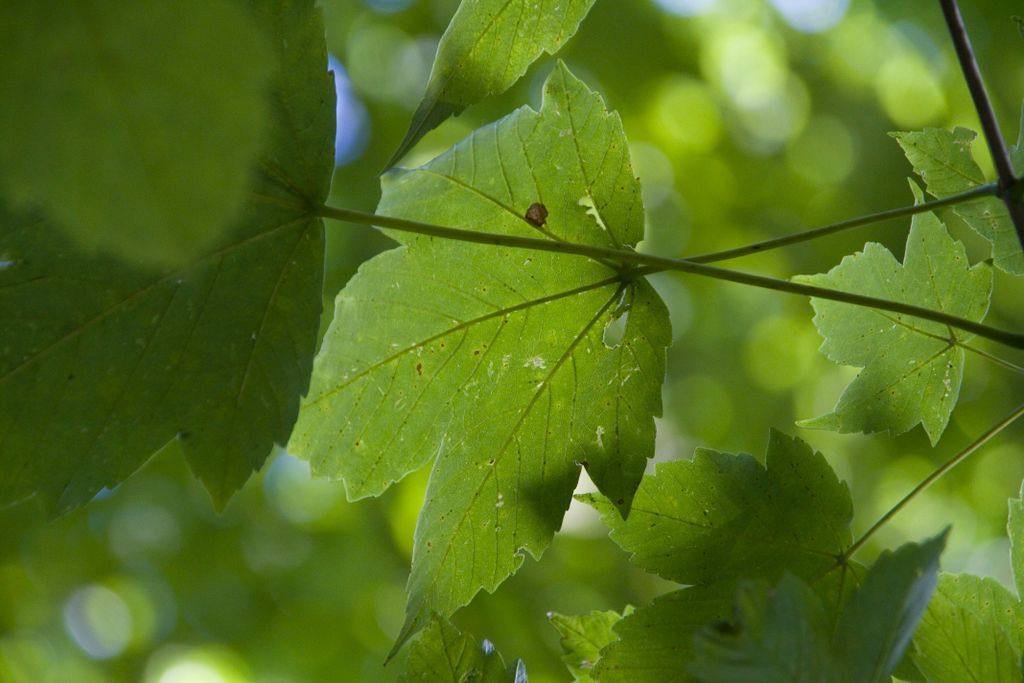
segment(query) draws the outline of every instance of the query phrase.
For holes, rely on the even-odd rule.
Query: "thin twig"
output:
[[[316,215],[353,223],[378,226],[404,232],[468,242],[582,256],[621,263],[625,274],[627,265],[645,266],[645,273],[661,271],[677,271],[782,292],[831,300],[908,315],[948,325],[1015,348],[1024,349],[1024,334],[999,329],[942,312],[905,303],[727,269],[691,261],[639,253],[631,250],[548,240],[522,236],[480,232],[367,213],[343,208],[321,206],[312,209]]]
[[[959,452],[934,471],[898,502],[852,545],[846,550],[840,558],[840,562],[844,562],[858,550],[883,526],[888,522],[921,492],[971,455],[1024,414],[1024,403],[1012,412],[964,449]]]
[[[730,259],[761,252],[815,239],[850,229],[876,223],[895,218],[915,215],[943,207],[962,203],[977,198],[998,194],[999,188],[998,183],[992,182],[944,198],[875,213],[739,247],[686,257],[686,260],[697,263],[708,263]]]
[[[1003,368],[1020,374],[1024,374],[1024,368],[1006,359],[996,356],[985,351],[965,343],[957,342],[957,345],[966,350],[978,355]]]
[[[940,4],[969,90],[976,110],[996,169],[999,186],[999,196],[1003,199],[1015,228],[1019,241],[1024,249],[1024,205],[1015,199],[1015,186],[1018,182],[1013,169],[1010,155],[1003,137],[990,99],[986,91],[971,43],[956,0],[940,0]]]

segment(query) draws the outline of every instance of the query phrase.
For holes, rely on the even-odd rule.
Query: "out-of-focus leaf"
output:
[[[561,636],[560,642],[563,650],[563,660],[573,675],[575,681],[589,683],[594,680],[591,674],[600,657],[601,650],[618,638],[612,628],[624,617],[632,612],[632,608],[627,608],[622,615],[614,611],[594,611],[586,615],[574,616],[567,616],[559,614],[550,614],[549,619]]]
[[[162,0],[140,3],[110,1],[57,3],[14,0],[0,6],[0,131],[0,189],[19,212],[38,202],[48,218],[91,251],[103,251],[148,264],[181,265],[230,229],[251,184],[251,167],[274,124],[270,123],[269,79],[272,69],[269,31],[262,31],[244,3],[231,0]]]
[[[694,660],[688,669],[697,679],[711,683],[840,683],[844,679],[830,651],[827,616],[818,598],[804,583],[787,574],[778,586],[770,590],[764,584],[744,584],[736,596],[735,618],[730,623],[705,626],[695,635]]]
[[[883,553],[868,572],[861,586],[851,595],[842,612],[833,642],[838,656],[845,670],[847,683],[878,683],[887,682],[902,656],[927,605],[938,578],[939,557],[945,545],[947,531],[923,544],[907,544],[892,552]]]
[[[400,683],[527,683],[524,663],[518,660],[507,668],[501,656],[488,640],[478,643],[471,635],[462,633],[447,621],[435,616],[410,649],[405,671],[400,678]]]
[[[940,439],[958,397],[962,380],[965,351],[959,346],[974,335],[937,323],[899,314],[812,297],[815,324],[824,341],[820,349],[832,362],[864,368],[843,393],[833,413],[800,422],[800,426],[844,432],[889,432],[899,435],[921,422],[933,445]],[[942,223],[931,212],[914,216],[902,265],[883,245],[869,242],[862,252],[844,258],[841,264],[824,274],[796,277],[797,281],[921,306],[975,321],[983,320],[991,299],[992,271],[986,264],[969,265],[963,245],[950,237]],[[921,199],[920,191],[912,183],[917,199]]]
[[[183,268],[156,273],[136,270],[106,257],[81,255],[49,221],[35,213],[4,210],[0,214],[0,258],[10,264],[0,270],[0,319],[16,322],[0,325],[0,447],[5,457],[0,486],[0,505],[37,493],[52,512],[62,512],[88,501],[100,488],[117,485],[176,435],[192,468],[220,506],[266,458],[274,443],[286,442],[310,373],[320,311],[323,250],[323,223],[308,214],[308,206],[326,197],[332,172],[333,90],[326,63],[322,21],[311,1],[275,2],[257,0],[252,4],[258,23],[275,38],[271,136],[240,218],[222,242]]]
[[[470,105],[488,96],[503,92],[516,82],[542,53],[554,54],[573,35],[595,0],[463,0],[441,40],[424,97],[414,115],[407,134],[388,165],[393,165],[427,133],[452,115],[457,115]]]
[[[915,170],[925,182],[929,193],[940,198],[972,189],[986,182],[983,173],[973,158],[972,147],[977,133],[959,126],[953,131],[931,128],[918,132],[900,132],[892,134],[902,148]],[[969,225],[992,244],[992,259],[996,267],[1013,274],[1024,274],[1024,253],[1012,222],[1001,199],[990,197],[957,205],[954,211]],[[1024,146],[1020,141],[1012,153],[1019,172],[1024,154]],[[1024,126],[1021,131],[1024,142]]]
[[[435,460],[424,506],[418,521],[406,621],[397,645],[424,626],[432,610],[448,616],[483,588],[492,591],[522,564],[525,552],[539,557],[560,524],[582,466],[625,515],[653,448],[655,415],[659,414],[665,349],[671,338],[667,310],[647,282],[622,275],[616,268],[587,259],[395,234],[405,245],[367,262],[337,299],[336,313],[315,364],[311,388],[288,449],[310,461],[316,476],[342,477],[351,498],[375,495],[412,470]],[[524,108],[481,130],[423,168],[387,174],[379,212],[437,224],[609,246],[635,244],[643,234],[642,206],[619,117],[606,111],[601,100],[560,64],[548,79],[541,113]],[[623,317],[626,329],[618,343],[605,343],[605,327]],[[547,222],[526,218],[534,203],[546,206]]]
[[[637,492],[630,516],[624,521],[605,498],[591,494],[579,497],[598,509],[611,529],[611,538],[632,556],[632,563],[676,582],[692,585],[762,577],[775,581],[786,571],[809,579],[827,571],[851,541],[852,504],[846,484],[840,482],[821,454],[814,452],[805,442],[772,430],[764,467],[751,456],[698,449],[692,461],[660,462],[655,476],[645,476]]]

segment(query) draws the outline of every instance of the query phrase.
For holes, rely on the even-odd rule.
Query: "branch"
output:
[[[1020,242],[1024,248],[1024,205],[1014,199],[1018,189],[1014,187],[1018,182],[1013,169],[1009,153],[999,127],[991,101],[984,86],[979,67],[956,0],[939,0],[952,38],[959,61],[976,110],[997,172],[999,187],[999,196],[1003,199],[1015,228]]]
[[[903,207],[883,211],[768,240],[730,249],[686,257],[686,260],[697,263],[707,263],[725,260],[778,248],[818,238],[846,230],[900,217],[911,216],[943,207],[962,203],[977,198],[999,194],[998,183],[992,182],[943,198]]]
[[[876,532],[890,520],[921,492],[971,455],[1024,414],[1024,403],[991,428],[976,440],[934,471],[898,502],[852,545],[843,553],[839,563],[843,563],[865,544]]]
[[[631,250],[555,241],[515,235],[506,235],[454,228],[399,218],[373,214],[342,208],[322,206],[312,209],[316,215],[358,224],[371,225],[422,235],[475,243],[583,256],[602,261],[608,261],[643,267],[637,275],[663,271],[676,271],[783,292],[838,301],[912,316],[948,325],[1014,348],[1024,349],[1024,335],[996,328],[934,310],[899,302],[722,268],[683,259],[676,259],[640,253]]]

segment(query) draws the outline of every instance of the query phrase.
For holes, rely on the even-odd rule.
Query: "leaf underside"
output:
[[[741,586],[736,595],[734,623],[724,626],[701,628],[695,639],[695,657],[688,669],[698,680],[719,683],[840,683],[841,679],[837,664],[830,653],[827,616],[817,596],[802,582],[790,575],[785,575],[779,585],[770,590],[767,585],[747,584]]]
[[[389,169],[426,134],[452,115],[457,115],[470,105],[487,97],[503,92],[513,85],[543,53],[553,54],[575,34],[580,23],[592,7],[594,0],[463,0],[441,39],[424,96],[414,115],[406,136],[388,164]]]
[[[425,681],[433,683],[526,683],[525,665],[519,659],[506,668],[503,658],[488,640],[478,643],[471,635],[462,633],[448,621],[434,616],[420,636],[411,647],[405,671],[399,679],[399,683],[415,683]]]
[[[326,197],[332,172],[333,84],[327,72],[322,20],[312,1],[278,2],[256,0],[251,5],[258,24],[276,40],[268,147],[253,172],[245,206],[229,234],[205,254],[179,270],[141,271],[105,257],[85,255],[71,247],[48,219],[35,213],[0,209],[0,257],[12,264],[0,270],[0,318],[17,324],[0,326],[0,447],[6,460],[0,481],[0,506],[36,493],[53,515],[85,503],[100,489],[118,484],[173,438],[177,438],[190,465],[219,506],[261,465],[274,444],[286,441],[311,369],[320,309],[323,251],[323,226],[306,208]]]
[[[972,149],[977,133],[959,126],[953,131],[931,128],[916,132],[900,132],[892,134],[903,149],[914,169],[924,180],[929,193],[938,198],[942,198],[978,187],[986,182],[983,172],[974,159]],[[992,244],[992,261],[997,268],[1016,275],[1024,274],[1024,251],[1004,203],[999,198],[989,197],[957,205],[954,210],[968,225]],[[1024,119],[1022,119],[1021,136],[1016,146],[1011,149],[1011,155],[1018,172],[1024,172]]]
[[[907,646],[934,588],[938,571],[938,560],[946,539],[943,534],[922,544],[907,544],[892,553],[884,553],[866,575],[863,584],[849,596],[840,613],[836,628],[820,598],[806,583],[787,573],[774,588],[762,582],[742,584],[737,593],[732,620],[703,627],[694,638],[694,660],[688,670],[701,682],[716,683],[888,683]]]
[[[594,668],[600,657],[601,650],[618,638],[612,628],[622,619],[623,615],[613,611],[594,611],[584,615],[570,616],[552,613],[548,615],[552,624],[561,636],[560,641],[563,652],[563,659],[576,681],[583,683],[591,683],[595,680],[592,676]],[[628,615],[632,610],[628,607],[623,614]]]
[[[960,392],[965,356],[962,344],[974,336],[943,324],[894,313],[812,297],[815,312],[814,323],[824,340],[820,350],[833,362],[864,368],[843,393],[833,413],[798,423],[802,426],[844,432],[890,432],[898,435],[921,423],[933,445],[940,439]],[[884,246],[869,242],[863,251],[848,257],[826,274],[793,278],[799,282],[869,295],[937,310],[974,321],[982,321],[989,306],[992,284],[992,270],[984,263],[970,268],[963,245],[952,239],[934,214],[925,213],[914,216],[902,265]],[[920,203],[920,190],[911,184]]]
[[[660,463],[655,476],[645,476],[637,492],[629,518],[623,521],[606,499],[591,494],[580,498],[598,509],[611,529],[611,538],[629,553],[633,564],[674,581],[693,586],[665,595],[625,617],[614,627],[619,639],[602,650],[595,677],[599,681],[693,681],[686,668],[693,655],[693,634],[703,625],[728,618],[732,613],[733,595],[739,581],[759,579],[774,583],[787,571],[806,581],[812,581],[830,613],[835,613],[844,595],[856,582],[857,565],[837,567],[837,558],[851,543],[852,504],[846,485],[839,481],[821,454],[813,452],[804,442],[772,431],[764,466],[750,456],[699,449],[693,460]]]
[[[526,552],[538,557],[559,527],[582,466],[625,514],[653,448],[655,415],[660,413],[660,390],[670,329],[664,305],[647,282],[623,276],[616,268],[582,258],[397,235],[403,246],[367,262],[337,299],[335,317],[315,364],[310,390],[288,449],[310,461],[315,475],[342,478],[351,498],[375,495],[412,470],[435,461],[417,528],[406,621],[398,645],[425,624],[431,610],[447,616],[482,589],[492,590],[519,567]],[[445,225],[607,246],[632,245],[643,235],[642,205],[621,123],[596,96],[559,64],[548,80],[540,113],[524,108],[481,130],[423,168],[386,174],[379,213]],[[605,327],[624,316],[626,332],[614,347],[604,343]],[[540,226],[525,217],[534,203],[544,203],[549,215]]]

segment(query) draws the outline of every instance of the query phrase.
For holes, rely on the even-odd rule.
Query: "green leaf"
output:
[[[700,680],[715,683],[839,683],[843,679],[829,646],[829,626],[826,614],[817,596],[802,582],[787,573],[777,587],[769,592],[764,585],[748,584],[741,586],[736,599],[734,622],[703,627],[695,636],[694,659],[688,670]]]
[[[900,132],[891,134],[901,146],[914,169],[925,182],[929,193],[938,198],[942,198],[972,189],[986,182],[983,173],[973,158],[972,147],[977,134],[973,131],[959,127],[953,131],[931,128],[918,132]],[[1001,199],[990,197],[957,205],[954,210],[968,225],[992,244],[992,259],[996,267],[1013,274],[1024,274],[1024,254],[1013,224]],[[1019,142],[1012,153],[1018,166],[1024,153],[1024,146]],[[1021,131],[1024,136],[1024,126]]]
[[[392,166],[426,134],[452,115],[457,115],[470,105],[488,96],[503,92],[516,82],[542,53],[553,54],[571,38],[595,1],[593,0],[463,0],[441,39],[424,97],[413,117],[409,130],[388,166]]]
[[[561,636],[560,643],[563,650],[563,660],[573,675],[575,681],[587,683],[593,682],[592,672],[601,655],[601,650],[617,639],[613,627],[624,617],[633,612],[632,608],[627,608],[622,615],[614,611],[594,611],[588,614],[579,616],[566,616],[555,613],[549,614],[549,619]]]
[[[1020,681],[1024,674],[1021,657],[1024,652],[1024,605],[1009,591],[994,580],[970,575],[941,575],[933,598],[914,638],[913,661],[930,682],[955,683],[959,681]],[[1024,488],[1021,498],[1009,500],[1009,519],[1007,528],[1011,546],[1011,563],[1018,593],[1024,583],[1024,554],[1021,550],[1024,536]]]
[[[399,679],[400,683],[428,681],[432,683],[526,683],[527,679],[524,665],[519,659],[507,669],[501,656],[488,640],[478,644],[472,636],[461,632],[447,621],[435,616],[410,649],[406,670]]]
[[[815,582],[830,611],[839,609],[847,577],[857,570],[855,564],[834,572],[838,557],[851,543],[852,505],[847,487],[839,481],[821,454],[815,453],[804,442],[773,431],[770,436],[765,468],[752,457],[699,449],[692,460],[660,463],[655,476],[645,476],[637,492],[630,516],[624,522],[605,499],[590,494],[579,498],[597,508],[612,529],[611,538],[632,555],[632,563],[669,579],[695,586],[661,596],[650,605],[641,607],[614,627],[619,639],[603,650],[595,673],[599,681],[694,681],[686,668],[692,657],[693,634],[702,626],[731,616],[735,586],[742,579],[766,579],[773,582],[788,571]]]
[[[0,8],[0,130],[0,189],[19,212],[38,203],[51,223],[62,227],[88,250],[107,252],[152,265],[180,265],[223,236],[239,213],[251,180],[250,167],[260,151],[269,127],[270,102],[267,96],[272,63],[268,31],[261,31],[250,9],[232,0],[160,0],[138,4],[115,1],[55,3],[14,0]]]
[[[448,616],[483,588],[492,591],[522,564],[525,551],[538,558],[561,523],[582,466],[625,515],[653,448],[655,415],[659,414],[666,345],[671,339],[667,310],[649,284],[604,264],[576,257],[438,240],[394,234],[405,245],[368,261],[337,299],[335,316],[315,364],[311,386],[288,450],[310,460],[315,476],[343,477],[350,498],[375,495],[409,472],[435,459],[416,534],[406,622],[397,645],[425,624],[431,610]],[[633,244],[643,235],[642,205],[619,118],[606,112],[601,100],[559,64],[547,82],[541,113],[524,108],[475,134],[423,168],[385,175],[381,213],[438,224],[602,245]],[[605,327],[623,317],[626,329],[617,344],[605,344]],[[526,219],[528,209],[539,202],[549,211],[544,226]]]
[[[884,553],[868,572],[861,587],[851,594],[840,612],[838,625],[830,645],[831,621],[819,597],[799,579],[787,574],[773,590],[766,590],[763,584],[744,584],[737,593],[735,616],[730,622],[705,627],[696,634],[693,661],[688,670],[699,679],[711,683],[784,683],[792,681],[851,683],[887,683],[900,659],[929,600],[937,578],[939,556],[944,546],[946,533],[922,544],[906,544],[893,553]]]
[[[693,636],[701,627],[714,622],[722,622],[732,615],[734,584],[716,584],[682,589],[658,597],[651,603],[624,617],[613,629],[619,638],[601,651],[601,658],[595,669],[594,678],[602,683],[686,683],[694,680],[687,668],[693,656]]]
[[[868,572],[862,584],[850,597],[842,611],[834,639],[835,650],[847,673],[848,683],[873,683],[888,682],[892,672],[899,662],[927,605],[937,581],[939,559],[948,531],[922,544],[906,544],[893,552],[885,551]]]
[[[333,168],[333,83],[327,72],[322,22],[311,1],[282,2],[259,0],[252,4],[258,23],[276,39],[271,140],[261,160],[241,216],[225,239],[185,268],[157,272],[137,270],[106,257],[79,254],[46,217],[0,208],[0,258],[13,264],[0,270],[0,319],[19,322],[0,326],[0,446],[5,458],[0,487],[0,505],[35,494],[56,514],[88,501],[100,488],[117,485],[176,435],[189,462],[219,506],[261,465],[274,444],[286,441],[311,369],[320,310],[323,251],[323,223],[309,216],[307,206],[326,197]]]
[[[1011,550],[1011,564],[1018,596],[1024,596],[1024,484],[1023,484],[1018,498],[1009,500],[1009,515],[1007,529]]]
[[[832,362],[864,368],[845,390],[832,414],[800,422],[800,426],[844,432],[889,432],[899,435],[921,422],[933,445],[941,438],[959,394],[966,352],[959,345],[974,336],[941,324],[904,315],[812,297],[815,324],[824,341],[820,349]],[[970,268],[963,245],[950,237],[941,222],[931,212],[914,216],[902,264],[881,244],[868,243],[862,252],[844,258],[840,264],[825,274],[793,278],[800,282],[879,297],[930,308],[975,321],[982,320],[989,306],[993,273],[985,263]],[[912,184],[919,203],[921,199],[920,191]]]
[[[981,681],[996,683],[1019,683],[1022,679],[1021,662],[1021,644],[1024,627],[1024,608],[1015,596],[994,580],[968,575],[944,575],[940,576],[935,593],[913,639],[913,661],[930,683],[970,683]]]
[[[850,523],[853,513],[848,488],[836,476],[820,453],[815,453],[805,442],[772,430],[764,467],[751,456],[698,449],[692,461],[673,461],[658,464],[656,476],[645,476],[638,490],[629,519],[622,520],[604,498],[589,494],[579,497],[599,510],[611,530],[611,538],[631,555],[633,564],[683,584],[708,584],[721,581],[764,577],[775,581],[785,570],[808,579],[824,574],[851,542]]]

